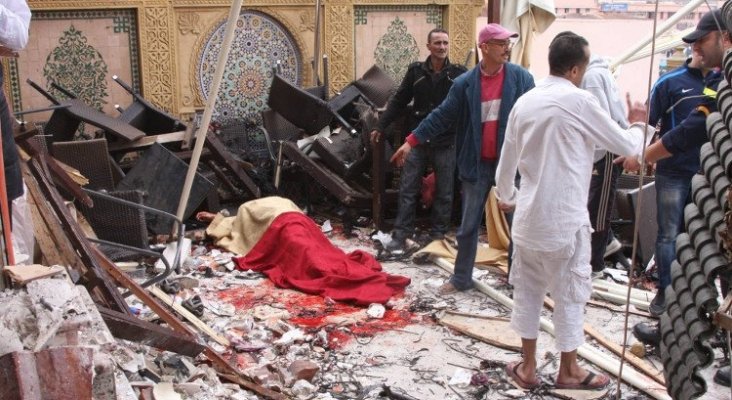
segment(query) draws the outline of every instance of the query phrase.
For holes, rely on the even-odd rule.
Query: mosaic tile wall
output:
[[[226,145],[235,151],[253,153],[257,157],[266,155],[265,141],[261,128],[260,112],[265,109],[271,82],[276,67],[283,78],[299,86],[302,66],[301,55],[294,40],[288,31],[277,21],[266,14],[253,11],[245,11],[240,14],[232,45],[213,114],[213,120],[226,125],[239,125],[236,129],[232,129],[232,134],[222,137]],[[217,26],[206,40],[198,60],[197,80],[204,103],[213,84],[213,75],[225,32],[225,21]]]
[[[428,31],[442,26],[443,14],[443,6],[357,6],[354,13],[356,64],[356,76],[362,76],[374,63],[385,70],[396,82],[400,82],[403,77],[407,67],[411,62],[425,59],[429,54],[426,45]]]
[[[34,11],[31,23],[29,44],[10,65],[11,91],[14,111],[47,107],[51,102],[26,83],[26,79],[32,80],[59,98],[64,98],[59,92],[51,88],[51,82],[55,82],[95,107],[115,116],[114,104],[124,106],[132,102],[131,96],[112,80],[112,75],[117,75],[136,90],[140,88],[139,48],[137,33],[137,17],[133,9],[115,10],[59,11]],[[28,121],[46,121],[50,116],[49,112],[26,115]]]

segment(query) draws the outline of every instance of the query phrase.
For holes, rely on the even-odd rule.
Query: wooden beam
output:
[[[109,153],[122,152],[126,152],[140,150],[151,146],[156,143],[163,144],[183,141],[186,135],[186,131],[180,131],[169,133],[149,136],[145,136],[132,142],[124,142],[110,143],[108,149]]]
[[[171,297],[156,286],[151,286],[147,290],[164,303],[180,314],[197,328],[218,343],[224,346],[230,346],[231,344],[229,340],[221,336],[189,311],[179,304],[173,301]]]
[[[496,23],[500,24],[500,8],[501,0],[488,0],[487,9],[487,23]]]
[[[97,307],[106,324],[114,336],[118,338],[140,343],[160,349],[191,357],[195,357],[203,351],[205,346],[198,343],[188,336],[177,333],[171,330],[135,317],[124,314],[102,307]]]
[[[159,303],[142,287],[123,272],[97,248],[94,248],[95,255],[101,265],[119,284],[127,289],[146,305],[174,330],[178,332],[193,338],[197,336],[196,332],[194,331]],[[252,391],[268,399],[278,400],[288,398],[281,394],[253,383],[249,381],[233,366],[218,353],[209,346],[205,346],[204,353],[212,362],[214,366],[219,373],[248,390]]]
[[[38,157],[33,157],[27,164],[32,179],[26,180],[26,185],[34,187],[37,204],[45,203],[48,214],[44,216],[55,236],[60,239],[66,236],[71,248],[78,256],[78,262],[70,265],[85,277],[88,291],[97,296],[97,301],[104,303],[107,307],[123,313],[130,314],[127,304],[105,271],[101,268],[96,259],[92,257],[94,246],[89,242],[81,228],[72,218],[64,201],[56,189],[45,174]],[[59,219],[54,221],[52,215]]]

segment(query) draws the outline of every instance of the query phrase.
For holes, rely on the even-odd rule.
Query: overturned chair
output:
[[[148,286],[165,279],[174,269],[178,271],[182,256],[177,253],[172,264],[157,252],[150,250],[148,226],[146,220],[146,215],[155,215],[175,221],[179,250],[186,228],[175,215],[144,205],[145,193],[139,190],[114,190],[123,175],[109,155],[106,138],[88,140],[53,143],[51,147],[53,157],[65,164],[76,169],[90,181],[84,191],[93,201],[93,205],[78,204],[80,210],[97,237],[88,239],[101,245],[102,250],[112,259],[126,259],[148,257],[160,258],[165,268],[163,272],[143,283],[142,286]]]
[[[374,154],[368,141],[368,137],[374,118],[364,118],[377,103],[365,96],[355,85],[350,85],[337,96],[327,101],[312,95],[308,91],[295,87],[275,74],[270,91],[268,103],[271,109],[263,112],[263,122],[272,156],[277,162],[277,172],[284,158],[298,166],[350,210],[344,221],[345,229],[349,230],[355,216],[352,211],[356,209],[371,208],[374,221],[378,226],[381,220],[382,207],[385,197],[395,203],[397,195],[394,190],[376,189],[373,177],[379,174],[372,171],[372,167],[383,163],[374,164]],[[337,127],[329,137],[320,137],[319,133],[332,125]],[[297,140],[306,136],[309,142],[305,147],[298,147]],[[313,152],[318,158],[312,157]]]

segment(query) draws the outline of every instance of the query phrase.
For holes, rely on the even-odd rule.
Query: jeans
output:
[[[605,157],[595,163],[593,168],[598,173],[591,175],[588,204],[588,208],[591,225],[594,230],[591,237],[591,265],[594,272],[601,271],[605,268],[604,261],[604,255],[611,236],[610,222],[616,194],[617,182],[619,176],[621,172],[621,167],[612,163],[614,156],[608,152]],[[612,168],[609,185],[605,187],[606,182],[605,177],[607,168]]]
[[[462,181],[462,220],[456,236],[458,244],[458,250],[456,258],[454,275],[449,280],[457,290],[466,290],[473,287],[472,274],[475,262],[478,240],[478,232],[480,228],[488,192],[495,182],[496,161],[481,161],[478,170],[478,180],[474,183]]]
[[[398,210],[394,228],[393,238],[402,241],[414,234],[416,207],[418,206],[423,176],[430,161],[435,172],[435,194],[431,212],[431,236],[445,235],[449,228],[452,207],[456,157],[454,145],[439,147],[433,147],[429,145],[421,145],[414,148],[409,152],[402,171],[399,191]]]
[[[675,247],[675,241],[683,227],[684,208],[688,202],[690,195],[691,177],[671,177],[657,174],[655,180],[658,232],[656,241],[655,260],[658,267],[659,279],[659,289],[664,291],[671,281],[670,267],[672,262],[676,258]]]

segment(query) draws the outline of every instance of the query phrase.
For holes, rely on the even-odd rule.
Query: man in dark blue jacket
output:
[[[650,313],[658,317],[665,309],[665,289],[671,282],[670,266],[675,257],[675,241],[683,226],[683,210],[689,199],[691,179],[700,169],[699,147],[694,147],[677,152],[669,158],[658,160],[656,167],[655,181],[658,231],[656,240],[655,261],[658,267],[659,279],[658,291],[650,306]],[[698,105],[704,101],[705,77],[707,70],[702,68],[700,56],[696,53],[684,65],[662,76],[655,84],[651,96],[649,125],[660,125],[659,134],[661,138],[679,125]]]
[[[696,168],[699,164],[698,156],[700,147],[708,140],[706,125],[706,119],[709,114],[717,110],[716,95],[716,90],[723,77],[718,69],[722,67],[724,53],[732,47],[732,39],[721,10],[707,12],[698,23],[696,30],[683,38],[685,42],[692,44],[694,54],[699,57],[702,68],[716,69],[706,75],[704,81],[703,98],[683,121],[673,127],[662,136],[660,140],[648,147],[645,153],[645,161],[649,163],[657,162],[662,166],[663,160],[690,152],[696,151]],[[660,334],[658,328],[649,328],[643,325],[641,337],[638,333],[640,324],[634,328],[634,332],[639,339],[646,342],[660,342]],[[729,385],[730,379],[730,371],[728,366],[717,371],[715,379],[718,383]],[[663,291],[659,289],[659,293],[653,303],[663,302],[661,313],[665,310]],[[625,160],[624,167],[631,170],[639,164],[633,160]],[[659,295],[663,297],[658,300]],[[656,182],[658,186],[658,177]]]
[[[434,240],[441,240],[449,227],[452,205],[455,169],[455,128],[450,126],[442,135],[411,152],[401,172],[397,218],[395,222],[390,251],[403,249],[406,238],[411,237],[414,233],[415,215],[424,173],[430,162],[435,174],[435,194],[432,206],[430,238]],[[407,105],[413,101],[413,113],[409,119],[409,132],[413,129],[435,108],[444,100],[455,79],[467,70],[462,65],[450,63],[448,58],[449,40],[448,34],[444,29],[436,28],[429,32],[427,46],[431,55],[423,62],[415,62],[410,65],[397,91],[390,99],[376,129],[370,133],[372,142],[378,141],[391,123],[407,109]]]
[[[436,138],[455,124],[458,174],[462,184],[462,221],[457,233],[458,249],[455,265],[455,271],[449,282],[440,287],[439,292],[445,294],[473,288],[472,275],[477,250],[478,234],[488,191],[495,182],[495,172],[504,137],[509,112],[518,98],[534,87],[534,80],[527,70],[508,61],[513,41],[518,35],[497,24],[488,24],[480,31],[478,44],[482,55],[482,61],[471,70],[456,79],[444,102],[424,119],[395,153],[391,160],[398,165],[403,165],[412,148],[416,147]]]

